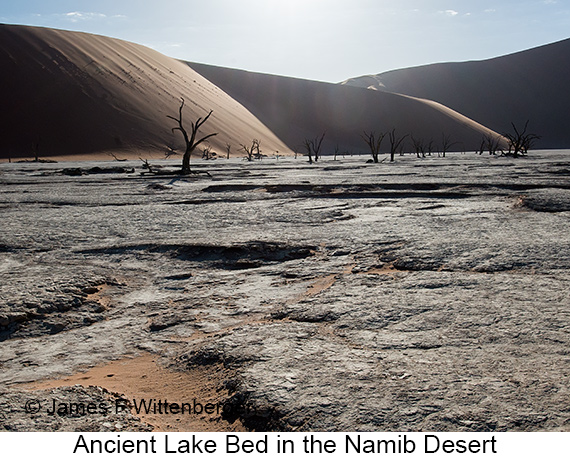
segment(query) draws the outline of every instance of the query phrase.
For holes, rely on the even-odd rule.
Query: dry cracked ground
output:
[[[456,154],[443,158],[398,157],[396,163],[365,164],[366,157],[326,158],[312,167],[301,159],[267,159],[252,164],[239,160],[195,161],[197,174],[186,178],[142,174],[138,163],[1,164],[0,173],[1,232],[0,237],[0,430],[126,430],[505,431],[570,430],[570,154],[566,151],[537,151],[522,159]],[[218,411],[169,414],[135,411],[140,399],[217,405]],[[129,407],[112,409],[118,399]]]

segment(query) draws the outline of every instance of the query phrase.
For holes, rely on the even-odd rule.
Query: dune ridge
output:
[[[408,95],[436,101],[500,133],[511,131],[511,122],[521,126],[529,119],[529,129],[543,137],[535,145],[540,148],[553,149],[570,148],[570,122],[566,112],[570,102],[570,39],[503,56],[479,61],[440,63],[351,78],[340,84]]]

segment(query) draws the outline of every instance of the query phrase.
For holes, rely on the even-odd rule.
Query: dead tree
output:
[[[322,145],[323,140],[325,136],[326,132],[322,132],[324,133],[319,137],[321,138],[317,137],[313,140],[313,150],[315,158],[315,162],[317,162],[320,157],[320,153]]]
[[[386,134],[381,132],[377,135],[373,130],[369,134],[364,130],[362,137],[369,147],[374,163],[379,163],[378,157],[380,150],[381,144]]]
[[[425,144],[424,140],[419,138],[414,138],[412,134],[410,137],[411,139],[414,150],[418,158],[425,158]]]
[[[202,159],[209,160],[214,160],[217,158],[217,154],[214,152],[212,152],[212,147],[209,145],[204,148],[203,147]]]
[[[527,130],[529,121],[527,120],[522,131],[519,131],[516,127],[514,123],[511,123],[514,131],[513,133],[506,133],[502,135],[508,140],[509,151],[507,155],[511,155],[516,158],[520,155],[526,155],[529,149],[534,145],[535,141],[541,138],[540,136],[533,133],[527,133]]]
[[[388,133],[390,144],[390,162],[394,162],[395,158],[394,157],[396,152],[399,148],[400,146],[403,142],[409,135],[407,134],[401,137],[397,136],[396,133],[396,129],[394,128]]]
[[[114,160],[117,161],[123,162],[129,160],[127,159],[121,159],[116,156],[111,150],[108,154],[112,157],[113,157]]]
[[[147,169],[149,173],[153,174],[152,166],[149,162],[148,159],[144,159],[140,157],[139,158],[143,163],[142,167],[143,169]]]
[[[441,147],[441,151],[442,157],[445,157],[447,152],[455,145],[458,143],[456,142],[452,142],[451,140],[451,136],[448,134],[442,133]]]
[[[308,158],[309,164],[312,164],[313,163],[312,152],[312,140],[306,139],[305,139],[303,144],[305,147],[307,151]]]
[[[324,132],[320,137],[318,136],[313,139],[304,139],[304,145],[307,152],[310,164],[314,163],[313,162],[313,154],[314,156],[314,161],[317,162],[319,158],[323,140],[325,136],[326,132]]]
[[[39,156],[39,141],[37,142],[33,142],[32,145],[32,149],[34,153],[34,160],[35,162],[39,162],[40,161]]]
[[[191,174],[190,165],[190,160],[192,153],[196,148],[200,144],[209,138],[218,134],[216,133],[212,133],[205,136],[198,140],[195,139],[200,128],[210,117],[213,111],[211,110],[205,118],[198,118],[195,122],[191,122],[191,134],[189,136],[183,125],[183,109],[185,101],[181,96],[181,104],[179,108],[179,117],[177,118],[167,115],[168,118],[172,119],[178,123],[178,127],[173,127],[171,131],[180,130],[183,136],[186,145],[185,152],[183,156],[182,167],[181,174]]]
[[[176,152],[176,148],[170,145],[166,145],[167,150],[165,152],[165,159],[169,159],[171,156],[179,154]]]
[[[243,144],[241,144],[242,149],[243,149],[246,154],[245,159],[249,162],[253,161],[256,158],[261,158],[260,142],[261,141],[257,139],[253,139],[251,147],[249,147]]]
[[[431,156],[434,149],[434,140],[432,139],[430,139],[429,142],[426,143],[426,150],[428,155]]]
[[[229,160],[230,158],[231,144],[227,143],[226,144],[227,159]]]
[[[484,135],[481,139],[479,147],[477,151],[474,152],[477,154],[482,155],[484,152],[487,140],[486,139]]]
[[[501,141],[500,137],[494,136],[490,134],[489,134],[485,136],[485,146],[489,153],[489,155],[496,155],[496,154],[499,149]]]

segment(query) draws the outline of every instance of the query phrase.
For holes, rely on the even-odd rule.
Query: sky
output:
[[[250,0],[91,0],[87,1],[55,0],[0,0],[0,23],[41,26],[94,33],[122,39],[148,46],[169,56],[184,60],[266,73],[331,82],[339,82],[352,77],[432,63],[486,59],[570,38],[570,0]]]

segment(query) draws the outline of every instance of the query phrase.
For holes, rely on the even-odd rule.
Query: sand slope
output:
[[[191,122],[213,110],[213,115],[203,127],[202,134],[220,132],[211,142],[213,148],[223,152],[226,142],[232,144],[236,154],[240,143],[250,142],[252,138],[260,138],[263,151],[272,152],[276,150],[287,152],[287,147],[249,112],[221,90],[184,64],[143,46],[111,38],[82,33],[24,26],[0,25],[0,93],[2,99],[0,149],[0,158],[32,156],[35,143],[39,148],[39,156],[90,155],[113,151],[120,157],[155,154],[160,157],[169,146],[182,147],[181,133],[170,131],[176,125],[166,115],[177,115],[181,96],[186,97],[185,119]]]
[[[324,153],[332,154],[337,143],[341,151],[366,152],[368,147],[360,136],[364,130],[386,131],[396,128],[399,133],[412,134],[416,137],[428,140],[433,139],[436,147],[443,133],[451,136],[452,140],[458,142],[454,149],[474,149],[479,147],[481,137],[492,132],[485,127],[439,104],[406,96],[334,84],[250,72],[194,63],[187,63],[193,68],[245,106],[292,148],[301,150],[304,138],[313,138],[326,131]],[[386,138],[382,150],[390,147]]]
[[[570,120],[567,115],[567,108],[570,104],[570,39],[562,41],[513,54],[488,60],[456,63],[444,63],[392,71],[384,73],[353,78],[342,84],[405,94],[437,101],[499,132],[511,131],[510,121],[522,125],[528,120],[530,129],[543,137],[536,145],[545,148],[570,148]]]

